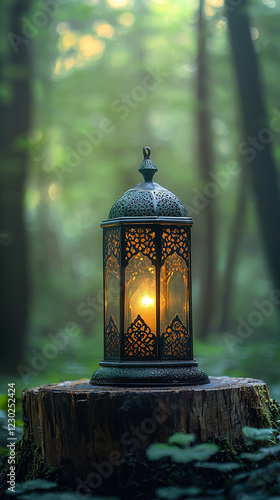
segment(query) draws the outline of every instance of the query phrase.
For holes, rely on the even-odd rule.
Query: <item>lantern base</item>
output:
[[[102,361],[98,370],[94,373],[90,382],[93,385],[124,386],[169,386],[199,385],[211,383],[206,373],[200,368],[195,360],[190,361],[180,361],[168,362],[164,361],[152,362],[112,362]]]

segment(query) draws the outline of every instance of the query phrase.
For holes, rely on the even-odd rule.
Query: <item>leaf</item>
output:
[[[187,463],[198,460],[202,461],[206,460],[219,451],[219,447],[214,444],[199,444],[195,446],[188,448],[180,448],[176,446],[172,446],[164,444],[158,443],[150,446],[146,451],[147,455],[150,460],[158,460],[162,458],[169,457],[174,461],[178,463]]]
[[[241,465],[237,463],[233,462],[215,463],[216,462],[204,463],[198,462],[194,464],[197,467],[203,468],[212,469],[218,470],[222,472],[228,472],[234,469],[237,469],[241,467]]]
[[[186,446],[195,441],[195,435],[193,434],[186,434],[179,432],[178,432],[169,437],[168,441],[170,444],[174,444],[182,446]]]
[[[217,453],[219,451],[219,447],[217,445],[213,444],[205,443],[207,444],[199,444],[197,445],[184,450],[178,450],[183,454],[181,455],[185,454],[185,456],[188,457],[188,461],[202,460],[201,461],[207,460],[213,455]]]
[[[280,444],[278,445],[276,445],[264,448],[260,448],[260,450],[259,451],[263,453],[267,456],[272,456],[280,453]]]
[[[280,444],[276,445],[265,448],[260,448],[257,452],[253,453],[242,453],[239,458],[243,458],[248,459],[254,461],[259,461],[270,456],[272,456],[280,453]]]
[[[160,443],[155,443],[157,444],[153,444],[146,450],[146,454],[149,460],[157,460],[170,456],[170,452],[172,449],[168,444]]]
[[[159,498],[163,499],[172,500],[176,500],[183,496],[184,495],[197,495],[200,491],[201,490],[195,487],[188,487],[184,488],[175,486],[169,486],[171,487],[160,488],[156,490],[156,493]]]
[[[258,441],[267,440],[265,441],[270,441],[274,439],[274,435],[275,429],[267,428],[261,428],[261,429],[249,427],[250,426],[246,426],[242,428],[242,432],[245,438],[249,440]]]
[[[265,455],[261,452],[257,451],[259,452],[251,453],[246,453],[246,452],[241,454],[239,458],[246,459],[254,461],[259,461],[265,458]]]

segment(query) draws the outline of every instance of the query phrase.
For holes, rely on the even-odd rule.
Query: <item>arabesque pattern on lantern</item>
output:
[[[176,315],[166,329],[166,330],[161,336],[161,350],[162,358],[175,359],[182,357],[190,357],[191,353],[189,342],[189,334],[186,327],[182,322],[178,315]]]
[[[105,359],[119,357],[120,353],[120,309],[119,305],[120,299],[120,228],[107,229],[104,233],[104,261],[105,265],[104,270],[105,310],[105,340],[104,344],[105,348]]]
[[[123,227],[123,245],[120,249],[121,231],[120,227],[106,228],[104,238],[104,255],[105,267],[104,274],[105,296],[105,358],[109,359],[121,357],[133,360],[142,359],[154,359],[158,357],[162,359],[192,359],[192,345],[190,337],[190,302],[189,291],[190,287],[189,272],[189,228],[182,228],[178,226],[168,226],[148,227]],[[121,250],[123,254],[125,299],[121,306],[123,310],[123,331],[121,335],[120,312],[120,287],[121,262],[120,255]],[[156,281],[158,271],[160,288],[159,301],[157,304]],[[157,272],[155,265],[161,254],[161,264]],[[160,311],[160,324],[157,325],[157,306]]]
[[[109,321],[107,327],[105,331],[105,351],[108,357],[119,357],[120,351],[120,336],[117,325],[116,324],[113,317],[111,316],[110,315]]]
[[[125,258],[127,262],[132,256],[137,254],[140,252],[149,257],[149,259],[154,263],[156,259],[155,236],[155,231],[150,228],[140,228],[131,228],[127,229],[125,234],[126,248],[126,254]]]
[[[151,330],[139,314],[128,329],[125,335],[124,346],[124,352],[125,356],[137,358],[141,357],[145,357],[145,359],[154,358],[156,357],[156,337],[151,331]]]
[[[114,255],[119,262],[120,258],[120,229],[121,228],[117,227],[116,228],[112,228],[108,229],[105,231],[104,242],[104,259],[107,263],[107,259],[112,255]]]
[[[184,228],[165,228],[162,233],[162,263],[170,255],[175,252],[180,256],[182,256],[188,265],[188,251],[189,253],[188,240],[189,232]]]
[[[151,262],[149,258],[140,252],[131,258],[125,270],[125,286],[127,295],[125,307],[125,325],[124,329],[126,333],[125,338],[129,337],[129,343],[125,341],[124,354],[126,356],[142,357],[150,353],[151,356],[154,356],[154,351],[151,347],[151,343],[156,344],[156,271],[155,267]],[[128,348],[134,340],[136,342],[136,324],[139,328],[139,341],[137,349]],[[140,318],[143,324],[138,323]]]

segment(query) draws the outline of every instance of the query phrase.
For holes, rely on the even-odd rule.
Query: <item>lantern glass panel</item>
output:
[[[185,260],[175,253],[165,259],[160,275],[160,293],[161,297],[160,304],[161,332],[161,354],[162,358],[174,358],[180,357],[187,358],[191,356],[191,348],[189,340],[190,335],[188,322],[189,302],[188,269]]]
[[[105,341],[104,345],[105,351],[105,359],[116,358],[120,356],[120,273],[120,232],[118,228],[110,228],[104,232],[104,315],[104,323]]]
[[[165,260],[164,264],[161,269],[161,281],[160,279],[161,287],[161,331],[163,332],[177,314],[182,321],[186,326],[187,308],[187,298],[188,280],[187,278],[188,272],[186,264],[184,260],[176,254],[173,254]]]
[[[154,335],[156,332],[156,272],[155,267],[148,258],[141,253],[139,253],[131,258],[125,272],[126,299],[125,318],[125,331],[127,331],[131,325],[136,320],[139,315]]]
[[[118,329],[119,332],[120,328],[120,305],[119,307],[120,299],[120,268],[118,260],[112,255],[107,261],[105,268],[105,325],[107,326],[109,322],[110,318],[112,318]]]

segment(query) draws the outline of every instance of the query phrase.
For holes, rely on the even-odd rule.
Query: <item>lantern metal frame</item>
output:
[[[192,218],[188,216],[184,206],[177,197],[151,180],[157,169],[150,159],[150,148],[144,148],[144,160],[138,170],[144,175],[145,181],[123,195],[117,209],[112,208],[108,220],[102,222],[103,234],[103,254],[104,326],[104,360],[100,362],[100,367],[93,375],[90,382],[95,385],[146,386],[196,385],[209,383],[209,378],[193,358],[192,307],[191,260],[191,228],[193,224]],[[125,326],[125,310],[127,298],[126,270],[132,258],[139,253],[148,257],[155,268],[156,300],[156,331],[152,332],[141,316],[141,309],[128,330]],[[183,324],[179,316],[174,316],[169,329],[173,344],[165,349],[166,333],[161,331],[160,297],[161,291],[161,270],[168,255],[173,253],[182,257],[186,263],[188,288],[187,314]],[[134,197],[139,195],[145,199],[145,193],[160,193],[161,199],[177,204],[179,216],[165,215],[173,212],[165,204],[162,215],[123,216],[124,206],[131,197],[126,194],[134,191]],[[106,266],[111,256],[119,263],[119,326],[112,317],[106,317]],[[141,339],[133,348],[133,343],[139,335]],[[141,209],[144,214],[149,212],[141,203]],[[153,209],[156,215],[159,211],[155,202]],[[138,206],[132,210],[137,213]],[[145,338],[149,344],[145,347]]]

